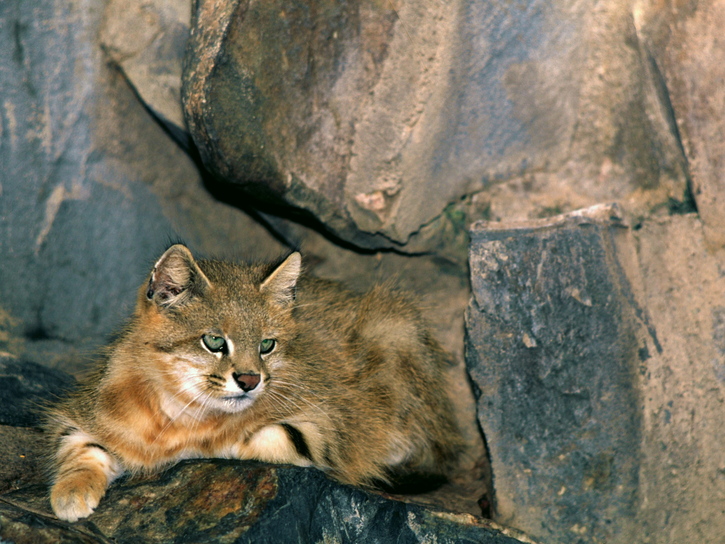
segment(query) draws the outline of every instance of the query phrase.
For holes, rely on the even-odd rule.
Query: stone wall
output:
[[[459,417],[470,445],[463,467],[474,476],[461,504],[485,497],[496,517],[548,542],[716,542],[725,531],[725,461],[720,423],[725,407],[725,311],[722,304],[725,234],[722,178],[725,44],[720,37],[725,10],[716,0],[668,4],[642,0],[590,2],[528,0],[519,4],[427,0],[242,2],[238,0],[61,2],[32,3],[12,0],[0,3],[0,90],[0,353],[78,374],[129,313],[137,286],[169,240],[182,239],[198,253],[265,260],[301,246],[309,271],[364,287],[391,278],[420,295],[425,312],[456,364],[451,370]],[[609,218],[583,221],[578,210],[616,201],[617,226]],[[464,371],[464,354],[476,385],[478,415]],[[469,302],[468,249],[471,253],[467,355],[464,351],[464,311]],[[479,426],[488,440],[492,487]],[[544,260],[544,246],[558,248],[559,257]],[[484,301],[508,301],[485,311]]]
[[[693,214],[650,220],[634,232],[616,207],[601,206],[554,219],[505,224],[478,224],[473,231],[471,266],[473,294],[468,311],[468,367],[476,387],[478,417],[489,447],[499,519],[547,542],[718,542],[722,536],[724,485],[721,420],[725,406],[722,354],[723,255],[708,253],[702,222]]]

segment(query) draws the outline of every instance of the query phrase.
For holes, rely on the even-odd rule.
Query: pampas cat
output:
[[[187,248],[176,244],[163,254],[139,293],[135,314],[120,338],[111,345],[104,360],[78,391],[49,409],[48,428],[53,441],[51,505],[58,518],[73,521],[91,515],[111,482],[121,474],[156,471],[185,458],[235,458],[318,467],[344,483],[372,485],[406,473],[444,475],[452,471],[461,442],[446,394],[443,351],[426,329],[416,309],[399,293],[379,286],[360,296],[337,284],[301,275],[301,255],[294,253],[278,266],[246,266],[220,261],[195,260]]]

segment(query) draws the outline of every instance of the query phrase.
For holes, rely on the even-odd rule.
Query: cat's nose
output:
[[[241,389],[246,392],[250,391],[256,388],[260,381],[260,374],[252,374],[244,373],[240,374],[235,372],[231,375]]]

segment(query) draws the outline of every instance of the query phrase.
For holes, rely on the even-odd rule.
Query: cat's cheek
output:
[[[273,371],[279,370],[285,367],[285,362],[283,358],[278,355],[277,356],[268,358],[265,363],[268,368]]]

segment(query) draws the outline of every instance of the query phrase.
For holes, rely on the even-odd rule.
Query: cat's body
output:
[[[98,369],[71,397],[58,403],[49,413],[49,429],[54,441],[52,507],[59,517],[72,521],[91,514],[113,479],[125,472],[155,471],[186,458],[211,457],[248,459],[317,466],[343,482],[365,485],[388,479],[392,474],[412,472],[445,476],[452,469],[461,444],[448,399],[444,374],[445,356],[424,325],[416,309],[398,292],[378,286],[365,295],[355,295],[335,283],[300,276],[300,255],[295,253],[275,269],[213,261],[195,261],[186,247],[176,245],[163,255],[139,295],[135,315]]]

